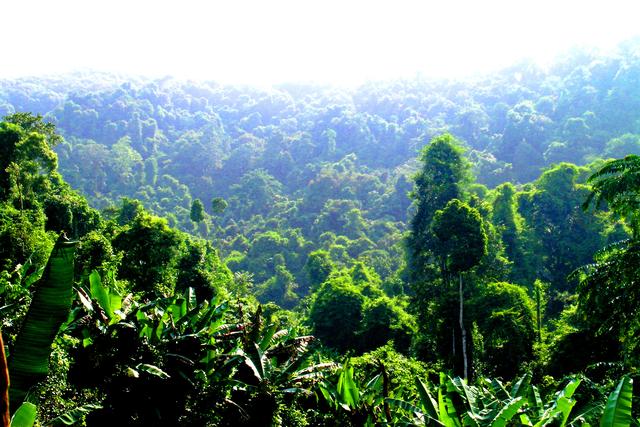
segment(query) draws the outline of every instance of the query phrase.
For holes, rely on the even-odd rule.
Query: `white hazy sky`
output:
[[[312,81],[351,84],[367,80],[414,76],[418,72],[428,76],[462,76],[503,67],[523,57],[531,57],[543,63],[574,44],[607,48],[624,39],[640,34],[640,3],[636,0],[579,1],[569,0],[422,0],[368,1],[346,0],[233,0],[217,1],[109,0],[5,0],[0,8],[0,77],[11,77],[55,73],[77,70],[97,70],[156,76],[174,75],[181,77],[260,85],[289,81]]]

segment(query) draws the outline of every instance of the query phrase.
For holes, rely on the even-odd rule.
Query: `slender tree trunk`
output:
[[[538,342],[542,342],[541,333],[541,291],[540,286],[538,283],[534,284],[536,293],[536,316],[537,328]]]
[[[464,327],[463,318],[463,289],[462,274],[463,273],[459,272],[459,322],[461,330],[462,348],[463,359],[464,373],[464,379],[467,380],[468,378],[468,362],[467,358],[466,337],[466,331]]]
[[[452,350],[454,359],[455,361],[456,349],[456,342],[455,329],[453,326],[452,331]]]
[[[457,347],[457,343],[455,331],[455,327],[452,327],[452,351],[454,363],[453,366],[454,371],[455,369],[455,362],[457,350],[456,347]],[[446,283],[447,287],[451,281],[452,281],[450,277],[447,277]]]

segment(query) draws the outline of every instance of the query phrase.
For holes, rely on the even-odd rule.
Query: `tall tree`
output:
[[[459,325],[461,332],[461,345],[463,354],[464,378],[468,378],[468,365],[466,335],[466,330],[464,326],[463,311],[464,302],[462,273],[476,266],[487,252],[487,237],[483,227],[482,218],[477,210],[458,200],[454,199],[449,202],[444,209],[436,212],[432,224],[432,229],[436,239],[435,251],[440,259],[440,264],[444,275],[451,278],[457,275],[459,284]]]
[[[469,164],[458,141],[448,133],[433,139],[422,151],[420,157],[422,168],[414,177],[415,183],[414,189],[410,194],[414,205],[415,213],[410,222],[410,232],[407,238],[407,277],[414,296],[413,308],[418,316],[418,323],[421,329],[419,336],[418,348],[424,358],[437,352],[433,345],[438,339],[438,334],[434,334],[433,323],[441,321],[435,312],[439,309],[437,304],[446,288],[438,285],[440,281],[446,282],[449,278],[439,273],[434,252],[435,238],[431,229],[431,225],[435,212],[444,208],[451,199],[462,199],[464,185],[470,181]]]
[[[433,237],[431,233],[431,222],[436,211],[443,209],[451,199],[462,199],[464,183],[470,182],[469,163],[463,155],[464,151],[457,140],[451,134],[445,134],[433,139],[423,150],[420,157],[422,168],[415,177],[415,187],[411,195],[416,206],[416,212],[411,221],[411,230],[408,240],[411,282],[420,282],[425,274],[433,248]]]
[[[335,268],[331,260],[328,252],[324,250],[318,250],[310,253],[308,256],[304,266],[304,270],[306,277],[306,281],[308,285],[305,291],[312,290],[316,290],[322,283],[328,279],[333,269]]]
[[[313,297],[309,314],[309,318],[313,326],[313,332],[324,344],[341,352],[356,348],[358,339],[357,334],[363,315],[362,310],[366,299],[347,273],[333,276],[323,283]]]

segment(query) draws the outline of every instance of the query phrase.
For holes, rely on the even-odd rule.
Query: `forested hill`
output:
[[[229,197],[235,193],[231,188],[250,178],[246,173],[261,169],[281,184],[281,192],[289,200],[300,198],[309,181],[317,179],[326,168],[352,154],[353,170],[376,178],[363,190],[377,195],[392,190],[398,175],[406,172],[419,149],[435,135],[448,131],[468,145],[478,181],[491,187],[505,181],[526,183],[538,178],[542,167],[564,161],[585,165],[596,157],[614,157],[638,151],[636,110],[640,107],[640,60],[636,54],[638,43],[623,44],[618,55],[602,56],[584,51],[574,51],[546,70],[526,62],[476,81],[434,81],[425,79],[372,83],[348,91],[327,86],[283,85],[269,90],[222,86],[212,82],[185,82],[170,79],[150,80],[98,74],[0,81],[0,115],[18,111],[38,112],[54,122],[67,141],[58,148],[63,175],[101,206],[123,195],[136,196],[164,213],[174,212],[182,220],[181,212],[162,204],[163,195],[149,195],[145,186],[160,178],[164,186],[179,195],[188,192],[193,197],[209,201],[214,195]],[[235,217],[246,217],[261,210],[246,205],[244,210],[234,211]],[[181,206],[188,210],[187,193]]]
[[[640,43],[628,42],[609,56],[575,50],[545,71],[527,62],[475,81],[416,80],[374,83],[351,89],[295,84],[266,89],[164,79],[131,78],[97,73],[0,81],[0,250],[0,324],[8,345],[12,412],[21,404],[45,425],[286,425],[423,425],[432,421],[445,425],[577,425],[629,425],[640,413],[632,411],[632,380],[639,368],[640,256],[640,144]]]
[[[309,252],[325,249],[333,261],[345,266],[357,258],[373,266],[384,281],[402,269],[404,254],[401,234],[406,227],[417,154],[435,136],[448,131],[462,142],[477,182],[491,188],[503,182],[535,183],[519,189],[531,199],[536,190],[556,189],[557,181],[540,177],[543,169],[559,162],[587,164],[599,158],[619,157],[640,152],[640,70],[639,41],[622,44],[616,54],[605,55],[576,49],[545,70],[526,62],[486,77],[468,81],[416,80],[371,83],[353,89],[289,84],[267,90],[170,79],[149,80],[96,73],[0,81],[0,115],[23,111],[38,113],[55,124],[65,140],[56,147],[61,172],[70,185],[87,196],[92,206],[102,209],[120,205],[122,196],[139,200],[149,211],[169,219],[169,224],[215,241],[233,270],[252,272],[255,283],[264,283],[278,271],[285,275],[280,279],[305,289],[309,284],[303,269]],[[572,260],[563,259],[526,276],[529,283],[537,277],[563,284],[571,269],[588,262],[602,241],[602,228],[596,224],[583,224],[590,237]],[[519,212],[538,245],[554,226],[561,230],[568,215],[559,205],[546,224],[536,212],[541,207],[521,196]],[[576,207],[585,193],[579,187],[588,171],[573,168],[567,194],[556,195]],[[488,194],[485,187],[472,184],[471,191],[483,199]],[[568,244],[561,251],[573,251],[575,244]]]

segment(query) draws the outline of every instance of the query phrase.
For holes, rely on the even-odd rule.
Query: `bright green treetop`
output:
[[[433,239],[430,228],[433,217],[436,211],[444,208],[451,199],[461,199],[463,195],[463,185],[469,181],[470,177],[468,161],[463,156],[464,152],[457,140],[448,133],[435,138],[423,150],[420,157],[422,168],[415,177],[415,187],[411,195],[417,208],[415,215],[411,221],[411,233],[408,240],[408,245],[410,249],[411,275],[416,279],[422,276],[425,267],[428,262],[428,255],[433,249]]]
[[[457,273],[467,271],[479,263],[481,259],[487,252],[487,237],[483,228],[482,219],[478,211],[457,199],[452,199],[444,209],[436,212],[431,227],[437,239],[436,253],[442,257],[447,270],[452,273]]]

